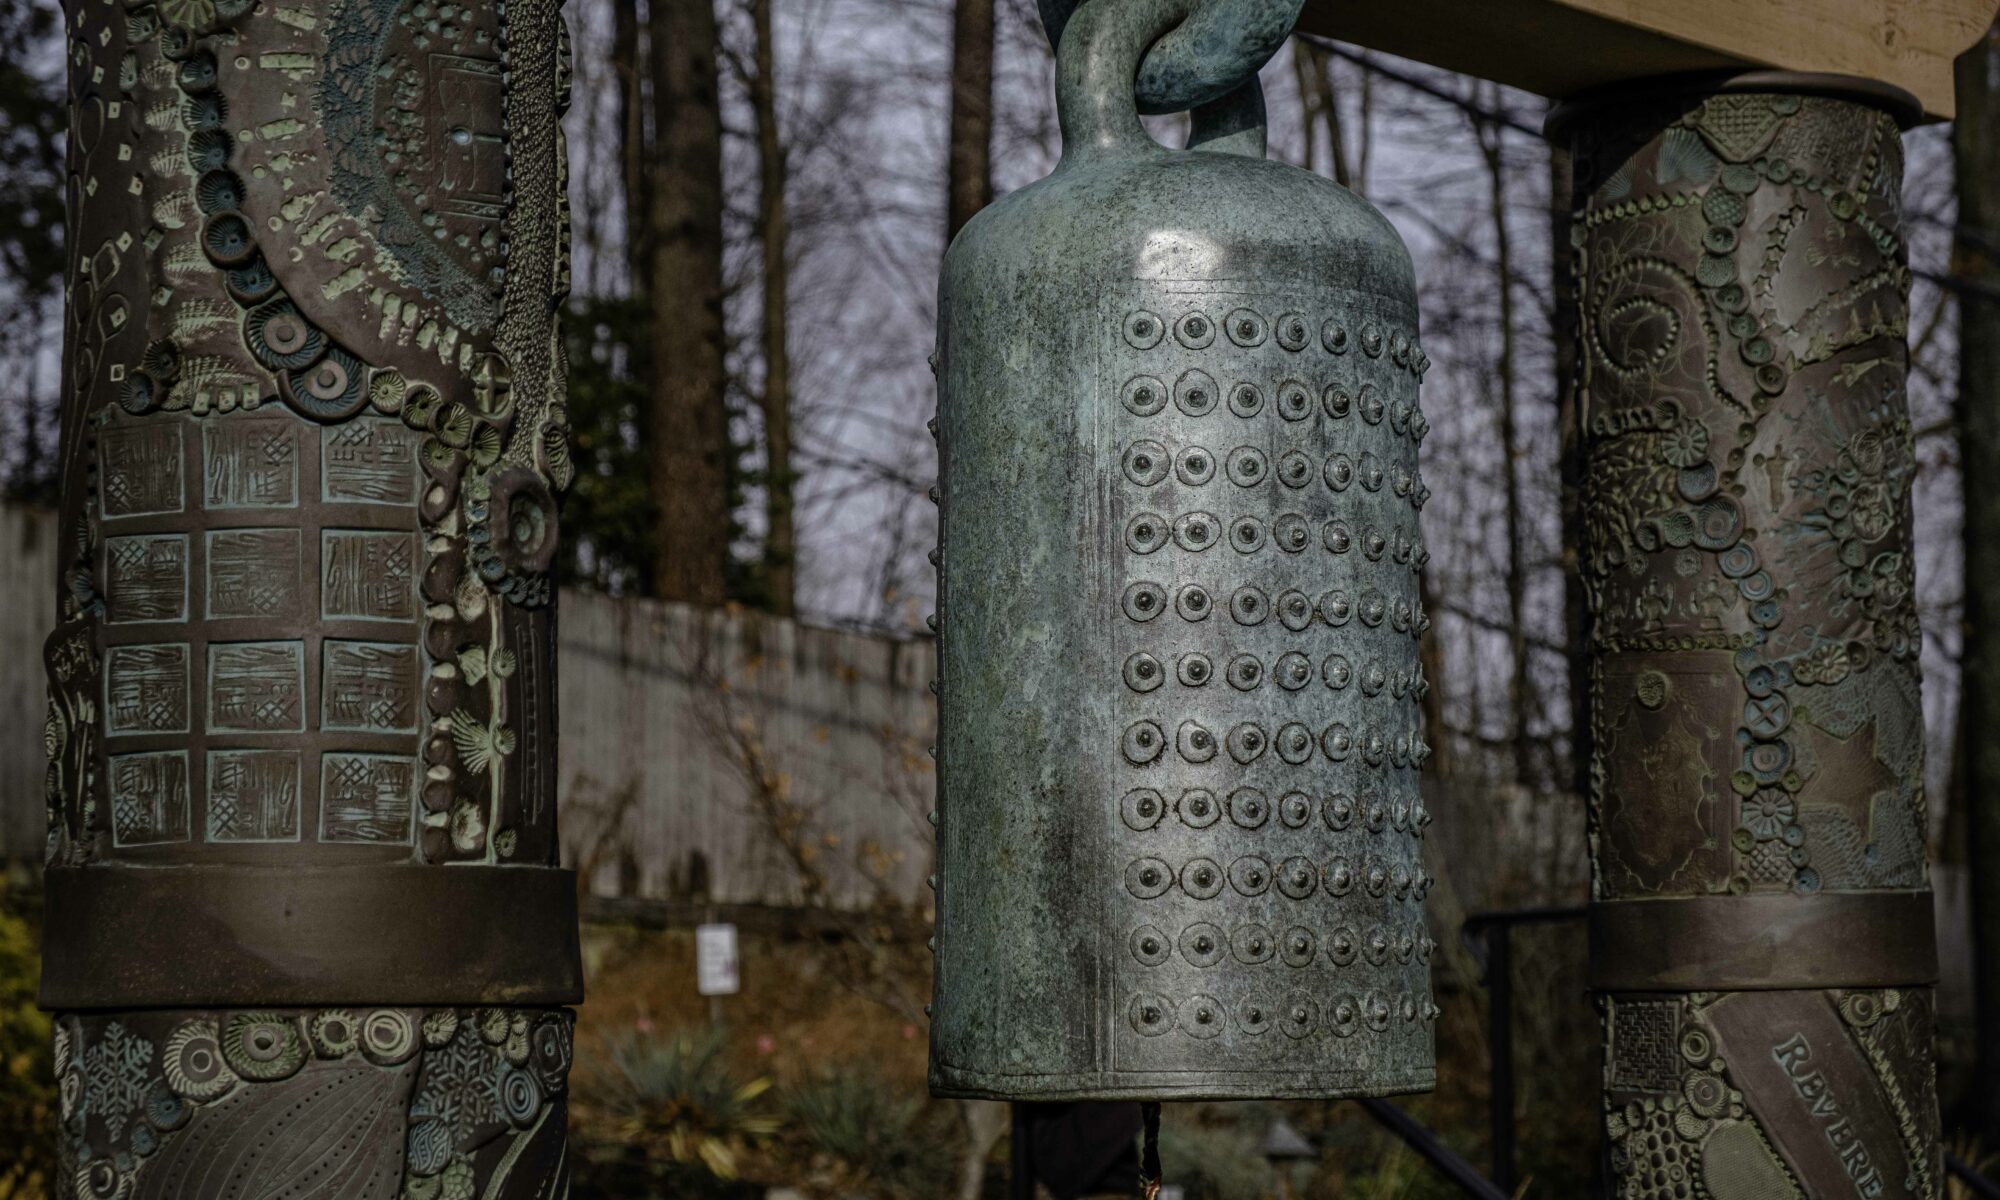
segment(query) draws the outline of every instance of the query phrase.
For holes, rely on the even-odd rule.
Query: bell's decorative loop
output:
[[[1194,109],[1222,98],[1252,77],[1290,35],[1303,6],[1303,0],[1186,0],[1181,17],[1146,52],[1132,83],[1138,110],[1148,113],[1168,113]],[[1069,22],[1082,0],[1039,0],[1040,15],[1052,45],[1060,47]]]
[[[1263,157],[1262,99],[1251,66],[1196,113],[1191,149],[1167,150],[1144,133],[1132,83],[1149,48],[1203,6],[1195,0],[1137,0],[1082,5],[1061,35],[1057,91],[1066,153],[1049,178],[1003,198],[968,225],[947,255],[940,295],[939,856],[932,1087],[941,1094],[1015,1099],[1336,1097],[1428,1089],[1434,1074],[1418,768],[1427,754],[1420,719],[1421,564],[1418,385],[1423,372],[1410,257],[1385,218],[1338,184]]]

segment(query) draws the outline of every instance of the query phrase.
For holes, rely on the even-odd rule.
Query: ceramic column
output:
[[[258,1195],[466,1200],[566,1195],[565,1086],[579,982],[573,877],[556,868],[552,561],[558,493],[569,477],[557,308],[568,284],[564,149],[567,49],[556,0],[129,0],[70,0],[66,14],[71,110],[60,625],[50,640],[48,919],[43,1002],[56,1012],[64,1196],[140,1198]]]
[[[1574,149],[1578,380],[1585,457],[1584,570],[1591,620],[1593,956],[1606,1042],[1604,1104],[1618,1197],[1933,1198],[1943,1193],[1931,1042],[1936,965],[1925,855],[1924,748],[1911,533],[1911,485],[1916,469],[1906,393],[1908,261],[1900,226],[1901,118],[1915,115],[1914,100],[1862,81],[1770,74],[1628,89],[1563,109],[1552,124]]]

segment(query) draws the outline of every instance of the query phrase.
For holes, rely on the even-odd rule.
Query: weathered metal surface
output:
[[[557,23],[550,1],[436,13],[427,5],[340,0],[250,14],[248,4],[169,3],[126,11],[79,3],[70,45],[79,132],[71,152],[77,214],[64,417],[66,620],[47,648],[58,695],[51,864],[310,861],[547,862],[554,846],[549,564],[556,534],[553,492],[568,476],[552,310],[562,288]]]
[[[443,871],[374,867],[200,865],[169,871],[58,872],[50,874],[40,1003],[50,1009],[177,1005],[565,1003],[581,993],[576,886],[569,871],[468,867]],[[159,948],[186,941],[191,932],[200,940],[200,954],[161,954]]]
[[[424,942],[507,916],[473,903],[490,871],[556,885],[551,559],[567,462],[555,309],[566,286],[566,213],[560,124],[567,70],[556,0],[466,6],[397,0],[149,0],[123,5],[77,0],[69,5],[71,260],[64,370],[61,622],[49,642],[50,930],[113,946],[96,976],[53,955],[55,997],[74,1010],[237,1005],[246,981],[323,1005],[395,1001],[357,993],[390,972],[422,974]],[[558,1180],[526,1150],[537,1127],[560,1142],[561,1110],[546,1087],[515,1125],[434,1132],[421,1088],[407,1106],[388,1075],[309,1033],[306,1017],[221,1012],[224,1061],[246,1080],[304,1053],[295,1105],[186,1096],[151,1125],[130,1120],[190,1014],[63,1016],[80,1067],[64,1092],[66,1187],[81,1195],[223,1194],[179,1181],[231,1178],[245,1193],[287,1183],[299,1194],[540,1195]],[[573,935],[497,959],[449,1003],[509,997],[540,1005],[577,1000]],[[142,906],[219,877],[230,905],[276,907],[112,924],[113,895]],[[294,920],[281,911],[312,879],[343,871],[384,882],[375,903]],[[329,963],[370,961],[370,974],[336,983],[306,967],[288,983],[270,978],[323,948]],[[382,918],[386,895],[432,896],[429,906]],[[250,981],[202,967],[237,958],[260,963]],[[342,1102],[350,1066],[370,1099]],[[475,1089],[501,1086],[482,1065]]]
[[[1592,986],[1604,991],[1755,990],[1809,986],[1887,986],[1934,980],[1938,975],[1933,898],[1928,891],[1823,893],[1809,904],[1783,892],[1690,896],[1596,902],[1590,908]]]
[[[1134,92],[1140,112],[1182,112],[1220,99],[1253,75],[1287,39],[1297,21],[1304,0],[1191,0],[1186,18],[1148,48],[1136,74]],[[1039,0],[1039,13],[1051,44],[1059,47],[1066,26],[1081,0]]]
[[[940,296],[941,485],[939,883],[931,1084],[936,1093],[1011,1098],[1341,1096],[1427,1089],[1434,1081],[1421,804],[1417,576],[1421,564],[1418,381],[1423,371],[1410,258],[1385,219],[1342,187],[1264,157],[1254,85],[1195,118],[1196,138],[1239,152],[1165,150],[1144,135],[1131,86],[1144,49],[1189,10],[1185,3],[1151,1],[1080,8],[1063,37],[1057,69],[1065,157],[1050,178],[1006,197],[969,225],[948,253]]]
[[[1620,1197],[1934,1197],[1942,1193],[1931,1037],[1935,962],[1924,851],[1923,743],[1910,531],[1913,447],[1905,394],[1908,261],[1900,233],[1901,143],[1895,120],[1869,103],[1790,92],[1766,76],[1753,88],[1674,96],[1655,91],[1565,114],[1576,152],[1578,210],[1575,215],[1587,480],[1585,572],[1593,621],[1593,852],[1607,1051],[1605,1106]]]

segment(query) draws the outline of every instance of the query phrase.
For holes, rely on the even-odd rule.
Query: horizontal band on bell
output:
[[[1596,902],[1590,908],[1591,984],[1598,991],[1738,991],[1929,985],[1938,979],[1932,894],[1927,890],[1914,891],[1686,897]]]
[[[40,1005],[52,1010],[349,1005],[569,1005],[583,1000],[575,872],[544,867],[376,865],[345,868],[206,866],[157,868],[114,866],[50,868],[46,873],[46,916]]]
[[[932,1097],[1002,1101],[1055,1102],[1122,1100],[1192,1102],[1285,1099],[1317,1100],[1392,1096],[1430,1092],[1436,1089],[1436,1072],[1427,1052],[1423,1060],[1396,1067],[1329,1069],[1303,1068],[1259,1070],[1114,1070],[1035,1074],[1010,1074],[955,1067],[933,1059],[928,1077]]]

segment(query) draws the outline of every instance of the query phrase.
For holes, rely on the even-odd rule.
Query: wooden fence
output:
[[[919,903],[930,866],[932,647],[926,642],[888,640],[820,629],[734,610],[708,610],[576,592],[563,595],[560,620],[562,811],[565,849],[599,895],[736,904],[862,906],[882,900]]]

